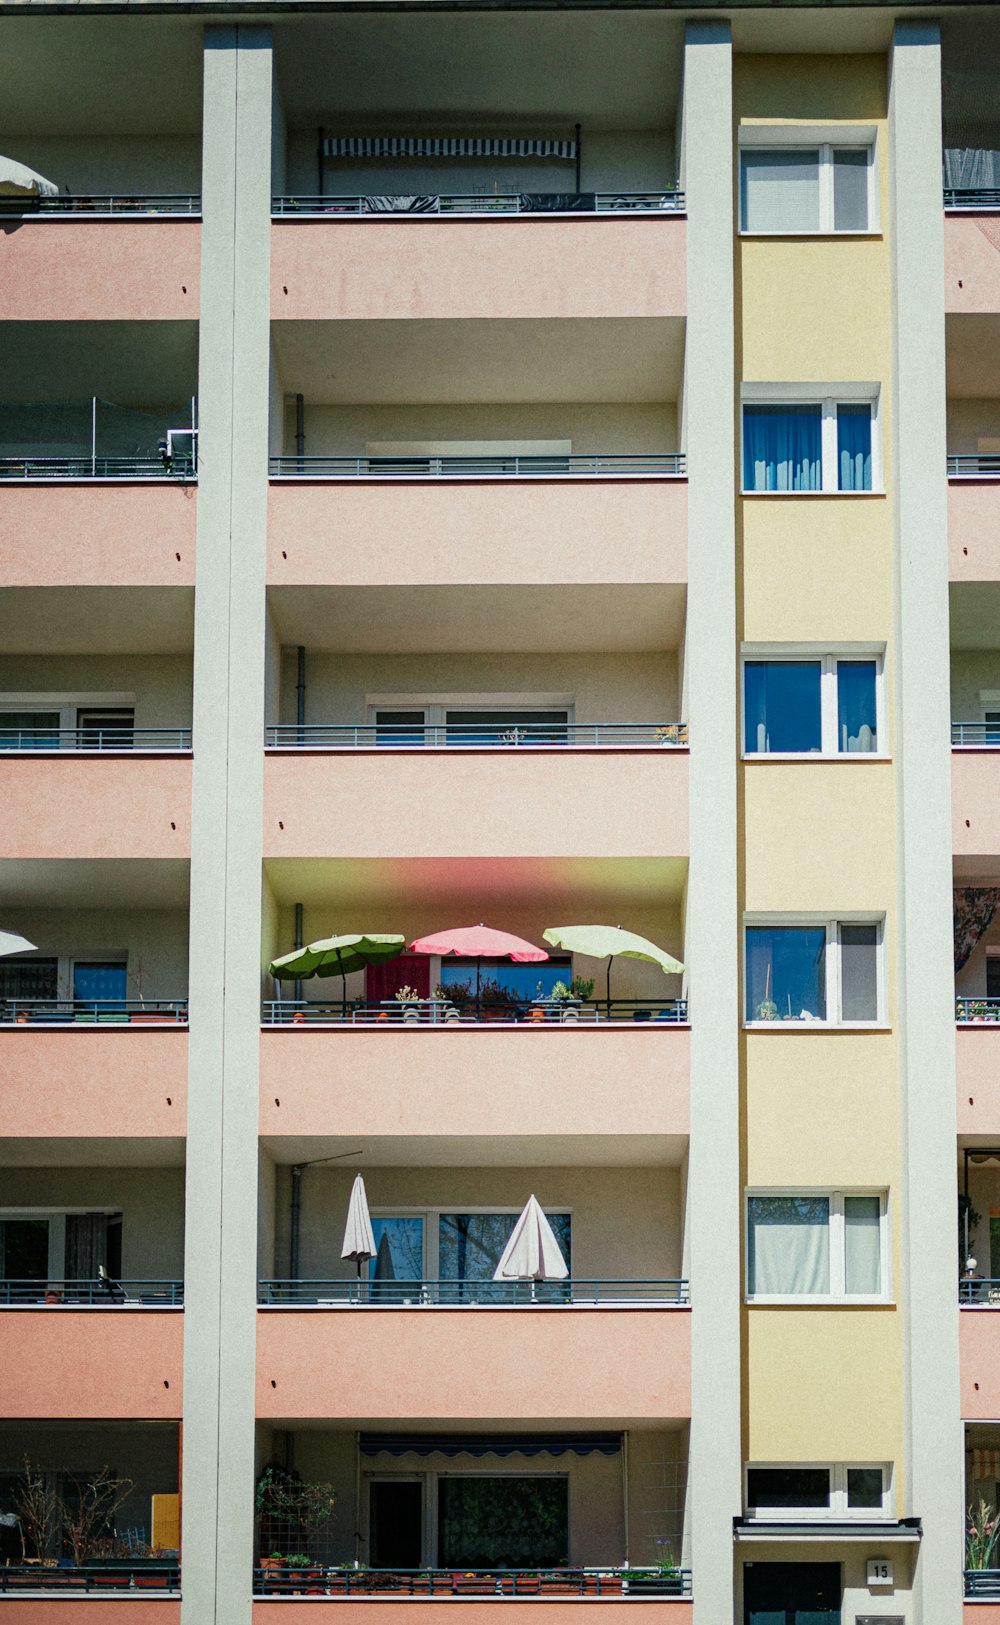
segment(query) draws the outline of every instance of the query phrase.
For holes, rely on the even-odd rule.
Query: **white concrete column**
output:
[[[695,1625],[722,1625],[733,1619],[733,1517],[741,1511],[739,928],[737,881],[737,689],[735,535],[733,147],[731,30],[728,22],[688,23],[685,39],[683,124],[687,233],[686,425],[689,480],[689,574],[686,639],[687,691],[689,695],[691,838],[685,957],[689,968],[692,1025],[689,1202],[692,1315],[692,1404],[690,1498]]]
[[[257,1153],[265,631],[265,567],[269,374],[269,221],[272,78],[270,30],[239,25],[206,28],[199,388],[200,427],[195,620],[189,1087],[186,1202],[184,1459],[182,1517],[183,1619],[186,1625],[249,1625],[253,1524],[256,1232]]]
[[[890,166],[892,203],[893,397],[893,499],[895,535],[894,706],[898,820],[898,1019],[902,1076],[904,1290],[908,1443],[902,1512],[923,1518],[924,1536],[916,1567],[917,1619],[924,1625],[959,1625],[964,1491],[960,1427],[956,1228],[956,1096],[952,938],[952,838],[951,821],[943,215],[941,187],[941,83],[939,25],[922,21],[896,23],[890,66]]]

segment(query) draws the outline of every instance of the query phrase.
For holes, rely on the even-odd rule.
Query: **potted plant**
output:
[[[671,724],[657,727],[653,733],[659,746],[677,745],[680,741],[682,728],[682,724]]]
[[[272,1462],[259,1475],[255,1489],[255,1511],[260,1521],[260,1548],[277,1547],[282,1535],[289,1537],[283,1544],[292,1545],[292,1539],[306,1537],[325,1528],[332,1517],[337,1495],[329,1482],[304,1482],[299,1474]],[[286,1569],[309,1570],[308,1578],[317,1578],[322,1571],[317,1567],[313,1573],[314,1560],[306,1553],[294,1552],[285,1556],[283,1565]]]
[[[978,1570],[989,1569],[995,1566],[998,1544],[1000,1540],[1000,1518],[995,1507],[981,1498],[977,1509],[969,1508],[966,1530],[966,1568]]]
[[[404,1023],[413,1024],[419,1022],[419,1006],[420,996],[416,989],[405,983],[397,989],[394,995],[395,999],[400,1006]]]

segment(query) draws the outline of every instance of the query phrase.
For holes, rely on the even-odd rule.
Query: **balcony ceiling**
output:
[[[0,648],[5,654],[58,655],[87,654],[188,654],[193,648],[194,588],[164,587],[77,587],[11,588],[0,590]]]
[[[269,602],[282,643],[339,653],[465,653],[470,654],[635,653],[677,650],[683,634],[685,599],[684,585],[583,585],[554,582],[550,584],[524,585],[447,584],[412,587],[272,587]],[[539,559],[539,570],[558,576],[561,566],[558,556]]]
[[[185,1162],[185,1142],[183,1138],[72,1138],[2,1137],[0,1141],[0,1166],[11,1168],[108,1168],[113,1169],[167,1167],[183,1167]]]
[[[197,133],[201,126],[202,86],[202,19],[196,16],[144,17],[140,20],[118,15],[82,18],[78,16],[3,17],[4,50],[0,53],[0,97],[5,135],[4,152],[33,167],[31,150],[22,137],[72,134],[95,137],[128,134],[180,135]]]
[[[277,321],[271,325],[277,362],[285,392],[304,394],[307,405],[577,403],[655,403],[677,400],[681,388],[685,324],[681,318],[567,318],[556,320]]]
[[[465,1168],[504,1167],[530,1169],[560,1167],[680,1167],[687,1152],[687,1136],[649,1135],[576,1135],[569,1133],[556,1136],[429,1136],[421,1140],[408,1136],[352,1137],[316,1136],[262,1137],[261,1145],[277,1164],[289,1165],[335,1157],[347,1170],[366,1172],[378,1167],[456,1167]]]
[[[946,387],[948,397],[996,400],[1000,375],[1000,314],[950,315],[946,316]]]
[[[198,327],[195,321],[119,322],[64,322],[54,321],[0,323],[0,352],[4,359],[0,396],[6,402],[65,402],[97,396],[113,403],[142,409],[181,405],[197,392]]]
[[[189,862],[181,859],[142,860],[136,859],[1,859],[0,864],[0,909],[28,911],[42,909],[94,909],[99,910],[142,909],[187,910],[189,891]],[[18,924],[15,929],[26,929],[26,924]]]
[[[472,859],[305,859],[267,859],[266,871],[278,903],[288,905],[304,900],[312,908],[398,909],[401,898],[409,914],[416,908],[440,907],[459,911],[460,915],[485,919],[493,912],[546,905],[564,915],[592,910],[599,920],[610,913],[628,927],[627,911],[676,908],[681,900],[688,866],[685,858],[608,858],[566,857],[501,859],[485,856]],[[402,929],[375,923],[366,915],[365,929]],[[581,834],[566,837],[586,847],[585,820]]]

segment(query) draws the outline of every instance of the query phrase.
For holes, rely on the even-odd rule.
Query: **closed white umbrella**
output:
[[[36,945],[30,943],[26,938],[15,932],[0,930],[0,957],[19,953],[36,951]]]
[[[569,1272],[557,1239],[536,1197],[532,1194],[519,1217],[494,1273],[494,1280],[516,1279],[538,1281],[565,1279]]]
[[[342,1259],[350,1259],[356,1261],[359,1280],[362,1264],[376,1257],[376,1249],[363,1176],[359,1173],[355,1178],[350,1198],[341,1255]]]
[[[57,185],[12,159],[0,155],[0,195],[27,196],[54,196],[58,194]]]

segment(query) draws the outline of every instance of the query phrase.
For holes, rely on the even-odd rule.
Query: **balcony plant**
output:
[[[278,1547],[282,1535],[289,1537],[288,1544],[293,1536],[305,1536],[325,1529],[333,1516],[337,1494],[329,1482],[304,1482],[299,1474],[272,1462],[259,1475],[255,1488],[255,1512],[260,1521],[261,1547]],[[304,1557],[306,1565],[312,1562],[308,1554],[285,1556],[285,1566],[297,1566],[292,1557]]]
[[[1000,1541],[1000,1517],[992,1504],[981,1498],[978,1508],[969,1507],[966,1529],[966,1568],[978,1570],[989,1569],[995,1567]]]
[[[657,727],[654,735],[658,744],[662,746],[676,745],[680,742],[681,724],[672,724]]]

